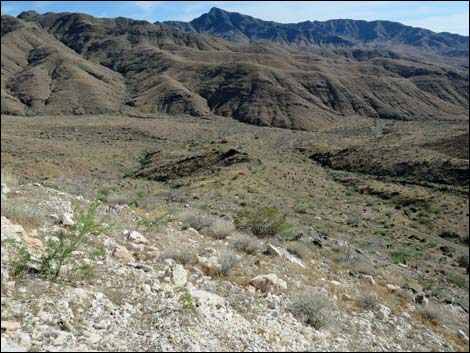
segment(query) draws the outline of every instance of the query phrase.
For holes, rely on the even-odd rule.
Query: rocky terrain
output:
[[[417,313],[431,304],[428,299],[380,276],[369,276],[349,271],[336,273],[321,257],[304,262],[282,249],[266,243],[271,253],[256,252],[249,254],[239,251],[234,252],[235,262],[230,274],[214,274],[234,238],[234,234],[219,240],[210,236],[206,229],[201,232],[169,219],[156,227],[148,226],[150,215],[126,206],[99,204],[95,218],[100,230],[88,235],[91,240],[71,254],[71,259],[65,264],[58,281],[52,281],[33,273],[14,275],[13,269],[18,247],[24,245],[37,259],[58,231],[80,221],[77,210],[89,207],[90,201],[36,183],[14,187],[2,183],[2,204],[13,201],[20,207],[27,207],[36,217],[37,224],[18,224],[2,215],[2,243],[2,351],[133,351],[232,351],[236,350],[253,351],[384,351],[410,350],[455,351],[468,349],[468,315],[461,307],[448,304],[439,309],[446,311],[444,328],[420,321]],[[319,329],[306,325],[289,310],[292,301],[305,286],[314,286],[331,298],[333,309],[327,313],[329,324]],[[357,302],[365,290],[375,294],[378,302],[364,309]],[[325,246],[332,247],[336,240],[329,239]],[[349,243],[341,242],[341,247],[350,247]]]
[[[242,44],[229,42],[197,33],[184,32],[160,25],[125,18],[105,19],[77,13],[49,13],[41,15],[34,12],[25,12],[16,17],[2,16],[2,113],[20,115],[101,114],[105,113],[153,116],[186,114],[210,119],[213,115],[229,117],[249,124],[315,131],[325,130],[378,118],[397,120],[468,120],[468,68],[448,58],[438,60],[422,51],[425,59],[414,56],[411,50],[399,51],[401,43],[387,42],[380,48],[359,45],[336,48],[283,46],[271,41]],[[464,45],[460,37],[454,40],[447,40],[448,46],[457,49]]]
[[[190,22],[151,23],[124,18],[97,18],[85,14],[24,12],[17,17],[2,16],[1,131],[1,351],[469,351],[469,106],[468,37],[433,32],[386,21],[373,22],[342,20],[281,25],[215,9]]]

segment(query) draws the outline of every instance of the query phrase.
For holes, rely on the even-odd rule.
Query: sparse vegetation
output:
[[[44,214],[34,205],[30,204],[19,203],[12,199],[7,199],[1,201],[1,214],[9,219],[18,223],[26,225],[26,224],[37,225],[43,224],[46,218]]]
[[[318,289],[306,289],[293,298],[289,306],[289,309],[297,319],[308,325],[312,326],[317,329],[324,328],[334,322],[335,306],[328,296],[322,293]]]
[[[441,310],[435,305],[433,304],[429,304],[427,305],[418,307],[417,312],[418,316],[423,320],[427,321],[435,325],[437,325],[441,323],[443,319],[443,315]]]
[[[189,248],[183,244],[173,244],[164,249],[160,256],[161,260],[168,259],[173,259],[178,263],[183,265],[197,263],[197,255],[195,251]]]
[[[196,210],[187,210],[183,212],[179,217],[183,223],[184,227],[188,228],[192,228],[198,231],[211,227],[213,223],[213,219],[208,215],[200,211]]]
[[[234,224],[229,221],[223,219],[217,218],[218,219],[214,219],[211,225],[211,235],[218,239],[224,239],[231,235],[234,231]]]
[[[458,273],[449,273],[447,277],[448,281],[453,284],[461,288],[469,288],[469,281],[468,277]]]
[[[240,233],[233,236],[230,241],[232,247],[239,251],[244,252],[248,254],[254,254],[262,250],[262,245],[260,241],[252,236],[251,236],[244,234],[240,234]]]
[[[257,236],[262,238],[265,237],[272,237],[285,231],[287,227],[286,218],[287,220],[287,213],[280,212],[276,206],[270,206],[268,207],[260,207],[250,208],[246,207],[239,211],[235,217],[235,223],[240,230],[244,231],[248,231]]]
[[[39,273],[41,275],[55,280],[59,276],[63,266],[72,257],[72,253],[78,249],[88,241],[90,233],[98,228],[94,221],[98,204],[95,202],[89,208],[85,214],[78,215],[76,224],[67,229],[62,229],[55,234],[55,236],[47,241],[45,252],[39,259],[37,263],[33,263],[32,257],[25,246],[19,248],[19,260],[13,263],[13,275],[19,276],[27,272]]]
[[[361,294],[358,298],[358,306],[363,309],[366,310],[374,310],[377,308],[378,304],[378,300],[377,295],[373,292],[368,292]]]
[[[231,273],[231,272],[235,267],[239,261],[236,254],[230,251],[224,251],[219,255],[218,260],[218,262],[220,266],[220,269],[218,274],[223,275],[227,275]]]

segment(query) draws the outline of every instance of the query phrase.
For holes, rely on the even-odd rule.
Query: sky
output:
[[[157,21],[172,20],[189,21],[207,12],[214,6],[228,11],[237,12],[265,20],[287,23],[345,18],[367,20],[390,20],[413,26],[426,28],[438,32],[448,32],[469,36],[469,3],[465,1],[108,1],[1,1],[1,13],[16,16],[24,10],[34,10],[39,13],[52,12],[78,12],[85,13],[98,17],[126,17],[153,22]]]

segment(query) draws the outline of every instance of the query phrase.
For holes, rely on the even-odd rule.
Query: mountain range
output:
[[[309,130],[325,129],[338,126],[351,119],[378,118],[404,120],[455,119],[468,120],[468,37],[445,33],[438,33],[385,21],[370,22],[346,20],[284,24],[264,21],[215,8],[189,23],[177,22],[152,23],[119,17],[110,19],[75,13],[47,13],[41,15],[33,11],[24,12],[17,17],[2,16],[1,29],[2,43],[1,114],[31,115],[60,114],[186,114],[205,117],[216,115],[229,117],[251,124]]]

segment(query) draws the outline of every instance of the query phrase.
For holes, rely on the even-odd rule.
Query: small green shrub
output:
[[[447,277],[448,281],[453,284],[461,288],[469,288],[469,281],[467,276],[462,275],[458,273],[449,273]]]
[[[181,293],[182,293],[178,300],[178,301],[182,306],[185,311],[188,311],[195,315],[196,311],[196,307],[193,302],[193,298],[191,294],[188,289],[184,287],[181,287],[176,290]]]
[[[332,323],[334,318],[335,306],[328,296],[315,289],[306,289],[293,298],[288,308],[297,319],[308,325],[313,326],[316,330],[327,326]]]
[[[459,257],[458,262],[459,267],[466,268],[470,267],[469,266],[469,256],[463,255]]]
[[[274,205],[269,207],[245,208],[238,212],[235,218],[235,223],[240,230],[248,231],[259,237],[272,237],[283,232],[287,227],[286,221],[287,217],[287,213],[280,212]]]
[[[57,240],[50,239],[46,244],[45,253],[39,259],[37,264],[33,264],[32,258],[25,246],[19,248],[19,260],[13,263],[13,274],[18,276],[26,272],[34,272],[48,278],[57,279],[65,262],[69,260],[74,252],[88,241],[88,237],[92,231],[96,230],[97,226],[94,221],[98,204],[95,202],[89,208],[86,213],[78,216],[75,224],[67,229],[63,229],[54,234]]]

